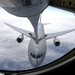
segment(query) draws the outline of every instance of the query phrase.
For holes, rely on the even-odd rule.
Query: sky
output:
[[[33,32],[33,28],[31,24],[27,18],[25,17],[23,17],[23,18],[12,15],[5,11],[4,9],[0,8],[0,69],[3,70],[24,70],[33,69],[33,68],[30,63],[28,57],[28,45],[30,40],[29,38],[25,36],[25,37],[24,41],[20,44],[16,42],[17,37],[21,34],[20,33],[10,28],[4,24],[6,22],[13,25],[29,31]],[[69,12],[62,10],[52,7],[48,6],[50,7],[46,8],[42,14],[42,23],[52,23],[48,25],[44,25],[45,33],[51,33],[61,31],[72,29],[74,29],[75,27],[75,18],[74,13]],[[56,60],[64,55],[70,51],[75,47],[75,41],[74,43],[75,39],[75,31],[74,31],[72,32],[71,32],[67,34],[57,37],[60,41],[60,43],[61,43],[59,47],[56,47],[53,42],[53,39],[55,38],[50,39],[46,41],[47,43],[47,51],[46,56],[43,62],[40,66],[42,66],[50,63]]]

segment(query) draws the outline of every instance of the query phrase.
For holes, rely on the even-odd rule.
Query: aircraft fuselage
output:
[[[45,37],[44,39],[39,42],[39,44],[36,44],[34,40],[32,38],[30,41],[28,50],[28,54],[30,62],[32,65],[32,66],[36,67],[40,65],[43,61],[45,57],[47,48],[46,43]],[[38,27],[38,38],[39,38],[44,35],[45,35],[44,28],[42,24],[40,23],[39,22],[37,29]]]
[[[11,0],[13,1],[9,0],[4,0],[0,1],[0,3],[3,3],[2,7],[8,12],[11,14],[21,17],[22,17],[35,16],[33,15],[39,14],[47,7],[50,1],[51,0]]]

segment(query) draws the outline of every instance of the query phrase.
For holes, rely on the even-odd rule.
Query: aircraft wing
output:
[[[60,31],[62,32],[51,33],[45,34],[47,35],[46,40],[48,39],[55,38],[55,37],[63,35],[71,32],[75,30],[75,29],[70,29],[72,30]]]
[[[75,0],[51,0],[49,5],[54,7],[62,9],[68,11],[75,13]]]
[[[33,33],[28,31],[27,31],[20,28],[14,26],[7,23],[5,23],[6,25],[15,30],[21,33],[22,34],[28,36],[26,37],[30,37],[29,33]]]

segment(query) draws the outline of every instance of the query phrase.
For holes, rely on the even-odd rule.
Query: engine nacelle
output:
[[[60,44],[60,43],[59,39],[55,38],[54,37],[54,41],[53,41],[55,46],[59,46]]]
[[[20,43],[24,40],[24,35],[21,34],[17,39],[17,42]]]

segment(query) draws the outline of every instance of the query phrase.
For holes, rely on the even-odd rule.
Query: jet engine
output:
[[[17,42],[20,43],[24,40],[24,35],[22,33],[19,37],[18,35]]]
[[[53,40],[55,46],[59,46],[60,44],[60,42],[58,38],[54,38],[54,42]]]

